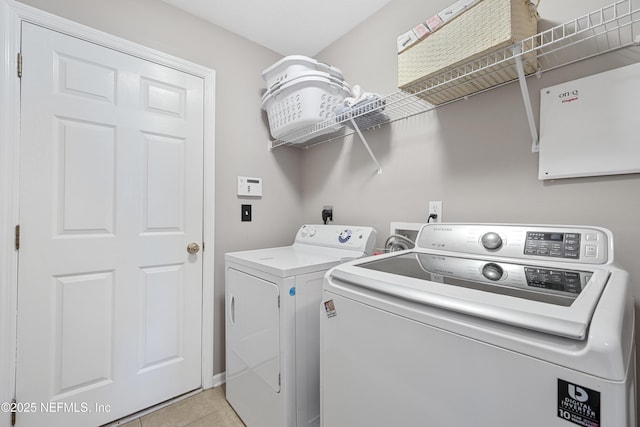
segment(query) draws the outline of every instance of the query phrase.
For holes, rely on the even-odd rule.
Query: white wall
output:
[[[86,25],[191,61],[216,70],[215,165],[216,192],[215,225],[215,338],[214,373],[224,372],[224,252],[289,244],[301,222],[301,151],[284,147],[272,153],[267,150],[269,132],[260,108],[261,97],[265,84],[261,77],[261,72],[281,57],[277,54],[213,25],[185,13],[159,0],[22,0],[22,2]],[[238,199],[236,190],[237,175],[259,176],[263,178],[264,198],[256,200]],[[239,206],[244,203],[253,204],[253,221],[241,223]]]
[[[553,224],[590,224],[610,228],[615,234],[617,262],[632,273],[636,298],[640,299],[640,267],[636,242],[640,240],[640,174],[543,181],[538,181],[538,154],[530,152],[531,139],[518,84],[514,83],[366,133],[366,137],[382,164],[384,173],[376,176],[376,168],[357,138],[350,137],[315,146],[303,153],[303,198],[304,220],[309,221],[317,217],[323,205],[333,204],[335,223],[360,223],[376,227],[380,232],[378,243],[382,244],[387,235],[390,221],[425,221],[428,200],[443,200],[444,221],[548,223]],[[397,59],[395,37],[416,24],[420,17],[430,16],[452,1],[395,0],[366,22],[317,56],[324,61],[341,68],[350,84],[361,84],[366,91],[387,94],[397,90]],[[540,79],[530,78],[528,82],[537,122],[540,89],[549,86],[640,60],[640,48],[632,48],[546,73]],[[542,27],[558,24],[609,4],[609,0],[565,0],[561,2],[541,2]]]
[[[531,139],[518,84],[509,85],[364,134],[383,165],[383,175],[375,175],[376,168],[357,139],[348,138],[316,146],[303,154],[303,205],[305,222],[316,218],[323,205],[333,204],[335,223],[355,223],[373,226],[379,230],[378,245],[382,245],[388,233],[390,221],[425,222],[428,200],[443,200],[444,221],[461,222],[495,222],[599,225],[610,229],[614,232],[617,263],[631,273],[634,297],[640,302],[640,268],[638,243],[640,239],[640,174],[560,180],[543,182],[538,180],[538,155],[530,151]],[[395,37],[452,2],[448,0],[395,0],[385,8],[319,55],[321,60],[341,68],[350,84],[361,84],[365,90],[385,94],[396,91],[397,70]],[[640,60],[640,48],[633,48],[543,74],[541,79],[528,78],[534,110],[538,116],[539,89]],[[548,28],[610,4],[613,0],[542,1],[540,27]]]
[[[323,205],[332,204],[336,223],[361,222],[378,227],[383,240],[391,220],[425,221],[428,200],[443,200],[445,221],[533,222],[600,225],[611,228],[617,236],[617,260],[632,272],[638,252],[633,245],[634,238],[640,237],[640,175],[636,174],[605,177],[542,181],[537,180],[538,155],[530,152],[531,140],[518,84],[515,83],[364,134],[382,163],[384,174],[376,175],[374,165],[356,136],[330,142],[305,151],[303,158],[303,195],[304,217],[307,222],[316,217]],[[396,0],[318,56],[323,60],[341,68],[350,84],[360,84],[365,90],[386,94],[396,90],[397,72],[395,37],[416,23],[419,17],[429,16],[451,2],[447,0],[428,2],[416,0]],[[542,79],[528,78],[534,109],[537,119],[541,88],[640,60],[640,49],[633,48],[543,74]],[[540,25],[545,27],[562,22],[608,4],[608,0],[566,0],[562,2],[542,2],[540,13],[544,18]]]

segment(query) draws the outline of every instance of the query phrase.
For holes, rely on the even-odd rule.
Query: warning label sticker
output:
[[[336,316],[336,312],[335,307],[333,300],[328,300],[324,302],[324,306],[327,317],[328,318],[330,318]]]
[[[587,427],[600,427],[600,392],[575,384],[559,379],[558,380],[558,417],[580,426]]]

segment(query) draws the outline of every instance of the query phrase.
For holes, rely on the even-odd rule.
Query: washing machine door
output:
[[[331,273],[331,279],[404,300],[452,311],[558,336],[579,340],[585,339],[593,313],[608,279],[609,272],[604,269],[550,262],[546,263],[533,261],[522,264],[510,260],[494,258],[470,258],[417,251],[391,256],[383,256],[337,267]]]

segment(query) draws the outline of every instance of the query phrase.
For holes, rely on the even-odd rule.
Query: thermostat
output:
[[[238,176],[237,193],[238,196],[255,196],[259,197],[262,196],[262,179],[260,178]]]

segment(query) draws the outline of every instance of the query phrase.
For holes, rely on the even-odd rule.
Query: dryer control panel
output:
[[[577,262],[591,264],[605,264],[613,261],[612,236],[610,231],[600,227],[525,225],[490,224],[454,224],[440,223],[424,225],[419,235],[417,246],[427,249],[433,249],[451,252],[462,252],[468,254],[488,254],[521,259],[545,259],[556,258],[565,262]]]
[[[376,237],[376,231],[372,227],[340,225],[320,225],[303,225],[298,231],[295,242],[297,244],[303,244],[334,248],[348,249],[362,252],[367,255],[372,255]]]

